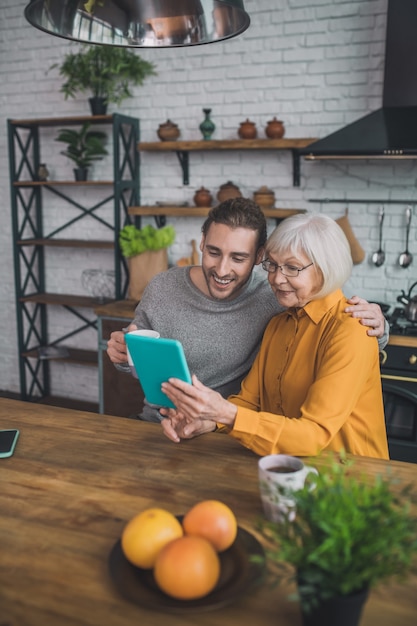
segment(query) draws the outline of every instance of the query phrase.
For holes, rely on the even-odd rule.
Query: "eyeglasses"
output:
[[[302,271],[313,265],[313,263],[310,264],[301,268],[298,268],[291,265],[283,265],[281,266],[272,261],[265,259],[262,263],[263,269],[269,273],[275,273],[279,269],[283,276],[290,277],[297,277],[301,271]]]

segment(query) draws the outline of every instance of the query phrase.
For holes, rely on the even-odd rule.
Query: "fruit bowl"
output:
[[[265,555],[263,548],[256,538],[249,532],[238,526],[237,537],[231,547],[219,554],[221,565],[220,579],[212,592],[202,598],[191,600],[180,600],[169,596],[160,590],[155,581],[152,569],[143,569],[133,566],[126,558],[123,553],[120,540],[115,543],[109,555],[109,569],[112,580],[121,595],[126,599],[145,608],[172,613],[180,613],[196,611],[209,611],[232,603],[243,595],[249,589],[261,581],[265,566],[262,561]],[[260,558],[258,563],[252,560],[255,556]]]

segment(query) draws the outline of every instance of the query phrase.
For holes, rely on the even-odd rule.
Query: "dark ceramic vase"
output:
[[[205,117],[201,124],[200,124],[199,128],[203,136],[203,140],[210,140],[212,135],[216,129],[214,122],[210,119],[211,109],[203,109],[203,114],[204,112]]]
[[[107,103],[105,98],[97,96],[96,96],[89,98],[90,109],[92,115],[106,115],[107,111]]]
[[[302,610],[303,626],[359,626],[363,609],[370,591],[366,589],[349,595],[333,597],[323,602],[309,612]]]

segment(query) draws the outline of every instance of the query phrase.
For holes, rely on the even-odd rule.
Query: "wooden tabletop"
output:
[[[115,587],[108,571],[108,557],[127,520],[148,506],[161,506],[176,514],[182,514],[197,501],[210,498],[223,500],[233,509],[242,528],[254,533],[255,526],[262,513],[258,489],[257,456],[226,435],[214,433],[175,445],[164,437],[159,425],[132,420],[15,401],[2,398],[0,402],[0,428],[19,428],[20,436],[13,457],[0,460],[0,622],[9,626],[181,626],[194,625],[211,626],[215,623],[221,626],[301,626],[301,620],[298,605],[287,600],[289,587],[271,588],[264,583],[246,593],[230,605],[213,611],[184,613],[179,615],[143,608],[124,599]],[[417,577],[404,584],[391,584],[373,591],[365,608],[361,626],[415,626]],[[416,465],[359,458],[354,466],[370,474],[391,471],[408,482],[416,480]]]

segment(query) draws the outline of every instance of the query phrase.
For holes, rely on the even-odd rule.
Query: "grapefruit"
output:
[[[121,539],[122,550],[127,559],[134,565],[142,568],[149,569],[154,566],[157,556],[161,549],[169,542],[182,536],[183,534],[183,529],[180,523],[174,515],[164,509],[158,508],[149,508],[137,515],[128,522],[123,531]]]
[[[210,542],[201,537],[193,536],[184,536],[168,543],[159,553],[156,559],[154,570],[155,581],[161,590],[172,597],[183,600],[189,600],[204,597],[214,589],[220,577],[220,561],[218,555]]]
[[[185,515],[182,523],[184,531],[186,535],[192,535],[206,538],[218,552],[222,552],[232,545],[237,535],[237,521],[235,515],[229,507],[221,501],[213,500],[204,500],[194,505]]]

